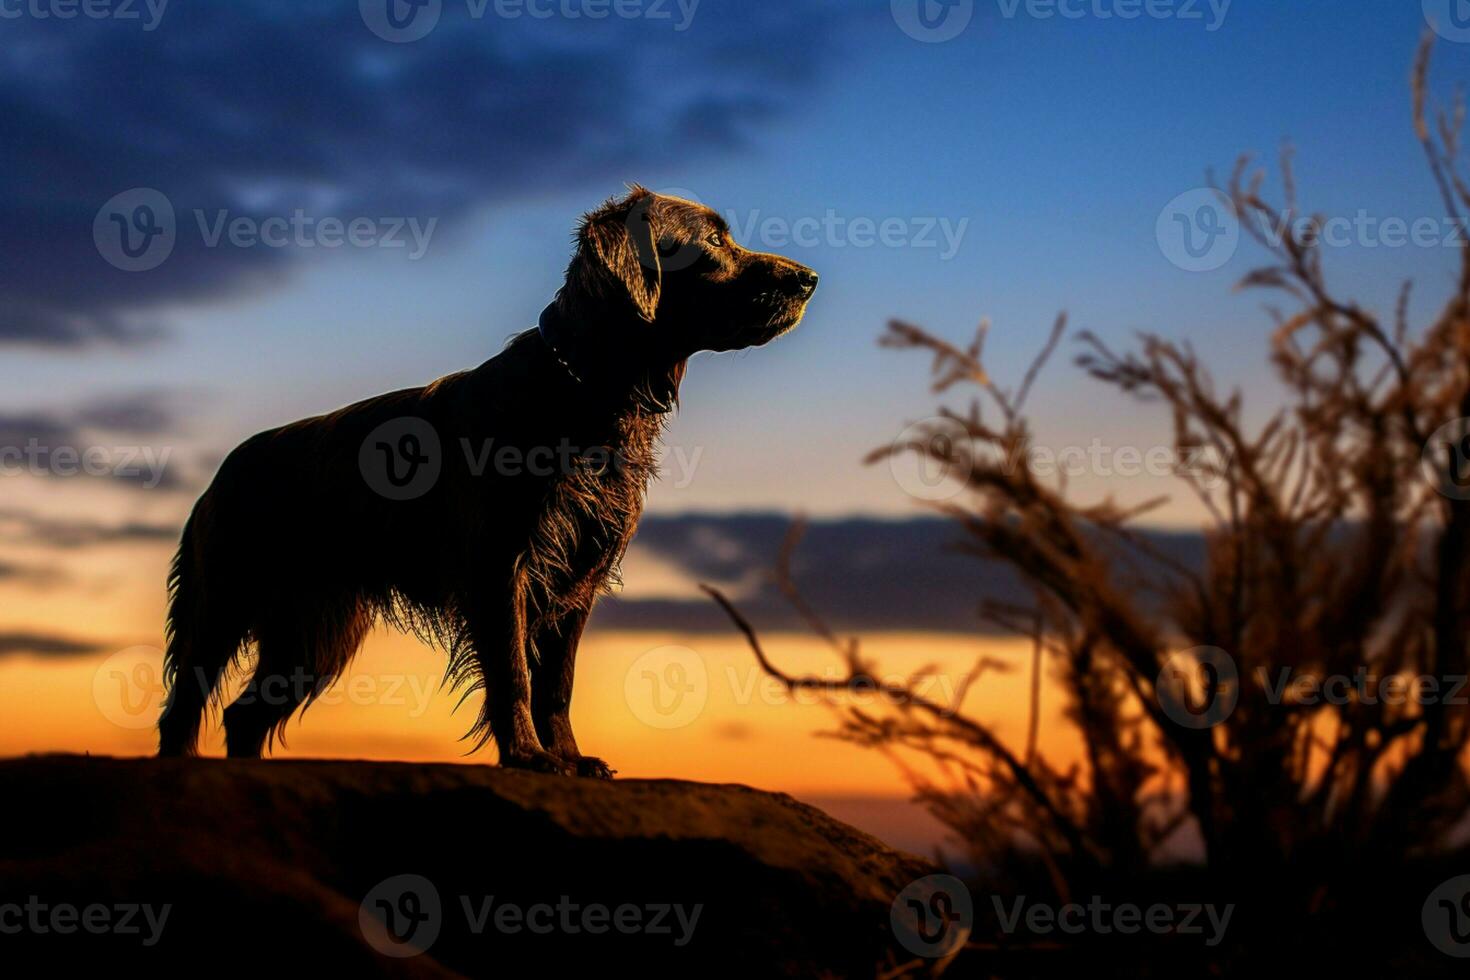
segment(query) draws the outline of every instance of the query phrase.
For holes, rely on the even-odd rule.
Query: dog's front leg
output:
[[[468,625],[478,667],[484,683],[485,704],[482,722],[487,724],[496,741],[502,766],[566,774],[575,773],[575,767],[544,750],[538,737],[532,713],[531,680],[526,651],[526,587],[523,571],[516,567],[507,586],[484,588],[471,604]]]
[[[575,765],[578,775],[608,779],[615,773],[602,759],[580,754],[571,726],[570,711],[577,648],[590,611],[579,609],[565,614],[554,624],[541,629],[535,637],[537,660],[532,669],[533,679],[532,711],[537,730],[543,746],[558,758]]]

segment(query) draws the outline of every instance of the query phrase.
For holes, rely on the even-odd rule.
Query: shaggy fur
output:
[[[161,755],[194,753],[202,719],[232,668],[254,666],[242,695],[222,713],[230,756],[257,756],[282,733],[291,715],[342,676],[378,616],[445,648],[451,685],[485,696],[470,735],[477,748],[493,736],[504,765],[596,776],[612,774],[601,760],[580,754],[568,721],[576,648],[594,601],[615,579],[657,464],[657,443],[692,353],[761,345],[796,325],[816,285],[816,274],[784,258],[747,251],[730,241],[724,221],[703,206],[637,189],[584,218],[564,285],[536,328],[514,337],[502,353],[475,369],[254,436],[231,453],[187,522],[171,574],[166,672],[170,692],[159,725]],[[440,468],[431,487],[405,500],[384,492],[372,469],[380,451],[392,457],[405,418],[431,435],[412,444],[413,453]]]

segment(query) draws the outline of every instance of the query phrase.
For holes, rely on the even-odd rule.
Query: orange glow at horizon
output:
[[[573,717],[581,750],[606,758],[622,777],[734,782],[798,795],[906,797],[911,790],[900,770],[882,753],[821,736],[836,730],[840,714],[814,695],[793,696],[763,674],[740,637],[592,630],[584,640],[578,661]],[[409,637],[381,628],[373,634],[347,675],[316,703],[294,717],[276,757],[353,758],[429,762],[490,763],[495,757],[490,748],[466,757],[468,743],[459,741],[479,709],[478,695],[454,710],[460,696],[441,687],[444,656]],[[52,752],[151,755],[158,700],[157,648],[139,648],[103,658],[13,658],[0,662],[1,755]],[[1030,643],[1021,640],[941,634],[895,633],[865,637],[864,654],[877,662],[882,678],[899,681],[922,669],[924,694],[945,704],[980,653],[1015,664],[1010,673],[988,673],[969,691],[964,712],[987,722],[1006,743],[1019,750],[1024,743],[1029,691]],[[818,639],[802,634],[771,634],[762,638],[770,657],[788,673],[836,673],[839,658]],[[1048,699],[1044,683],[1039,746],[1055,763],[1076,756],[1055,698]],[[205,754],[221,754],[222,735],[212,718],[202,738]],[[876,694],[868,699],[874,711],[882,709]]]

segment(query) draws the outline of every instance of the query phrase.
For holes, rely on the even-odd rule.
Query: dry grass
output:
[[[1368,928],[1418,944],[1419,867],[1432,885],[1446,876],[1470,807],[1466,768],[1470,698],[1365,698],[1352,691],[1342,704],[1272,693],[1282,673],[1320,683],[1341,676],[1436,678],[1444,692],[1466,674],[1470,616],[1470,502],[1440,493],[1423,460],[1426,445],[1445,422],[1470,416],[1470,248],[1460,245],[1458,279],[1438,315],[1418,329],[1409,323],[1408,284],[1389,321],[1337,295],[1324,273],[1321,250],[1300,228],[1290,153],[1282,154],[1283,205],[1262,199],[1263,176],[1242,159],[1220,194],[1269,258],[1241,284],[1282,299],[1269,357],[1285,393],[1282,407],[1259,429],[1245,426],[1239,394],[1222,394],[1190,347],[1145,334],[1134,352],[1116,353],[1085,332],[1080,367],[1129,396],[1151,400],[1169,415],[1180,459],[1202,449],[1221,464],[1178,474],[1208,513],[1204,564],[1189,568],[1152,549],[1131,527],[1148,509],[1081,503],[1026,464],[1033,435],[1023,408],[1038,373],[1066,331],[1063,318],[1015,393],[999,388],[983,364],[985,329],[964,349],[906,323],[891,323],[884,345],[932,354],[935,392],[972,387],[978,397],[912,441],[873,454],[918,453],[964,482],[966,493],[941,507],[962,532],[962,547],[1020,571],[1037,597],[1030,607],[986,604],[983,616],[1034,639],[1032,730],[1025,746],[1009,746],[963,708],[963,693],[993,665],[983,659],[962,687],[958,705],[937,705],[910,691],[890,691],[890,711],[844,710],[839,735],[882,750],[914,750],[939,763],[947,779],[913,776],[918,797],[954,831],[984,884],[1044,890],[1062,900],[1158,880],[1170,843],[1194,841],[1193,886],[1252,902],[1227,948],[1204,952],[1195,966],[1213,975],[1265,956],[1271,921],[1300,935]],[[1432,113],[1428,83],[1431,44],[1426,40],[1413,72],[1413,118],[1447,216],[1461,222],[1470,207],[1459,159],[1463,107]],[[1084,764],[1060,770],[1034,749],[1041,670],[1049,670],[1087,747]],[[855,640],[841,639],[806,610],[849,666],[843,681],[786,676],[764,654],[755,631],[723,597],[714,593],[750,640],[764,669],[790,687],[871,690],[875,682]],[[1181,726],[1164,707],[1182,692],[1235,709],[1212,727]],[[1366,904],[1399,900],[1387,876],[1408,874],[1401,906],[1379,912]],[[1201,646],[1227,651],[1237,676],[1200,657]],[[1459,476],[1446,456],[1442,479]],[[781,579],[799,603],[783,561]],[[1262,227],[1291,229],[1278,240]]]

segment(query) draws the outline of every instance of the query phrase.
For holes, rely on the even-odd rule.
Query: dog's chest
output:
[[[617,423],[606,445],[597,445],[568,457],[547,487],[524,564],[531,592],[532,618],[541,622],[554,621],[574,609],[589,609],[599,593],[618,583],[618,568],[640,517],[648,485],[657,470],[658,438],[663,424],[659,417],[632,413]]]

